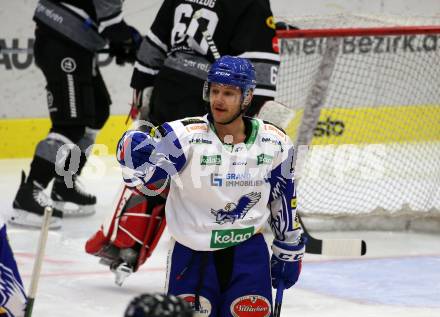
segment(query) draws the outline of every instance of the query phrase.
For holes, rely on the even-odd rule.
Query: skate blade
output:
[[[8,223],[19,226],[29,228],[41,229],[43,221],[43,216],[20,209],[13,209],[13,213],[9,218]],[[60,229],[62,225],[62,221],[61,218],[55,217],[51,217],[49,227],[49,229]]]
[[[93,215],[96,211],[95,210],[95,206],[93,205],[78,205],[70,202],[66,202],[54,201],[53,204],[55,208],[61,210],[63,213],[63,217],[67,218],[84,217]]]
[[[115,284],[121,287],[123,283],[127,278],[129,276],[133,273],[133,270],[127,263],[123,262],[120,264],[115,268],[111,271],[115,274]]]

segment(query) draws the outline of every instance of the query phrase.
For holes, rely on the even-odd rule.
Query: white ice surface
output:
[[[386,232],[360,232],[336,233],[313,233],[317,237],[332,237],[336,238],[351,237],[361,238],[367,241],[368,253],[365,257],[346,259],[306,255],[303,272],[297,285],[285,292],[282,312],[282,316],[321,317],[440,317],[440,234],[426,234]],[[98,197],[97,213],[89,218],[65,219],[61,230],[50,232],[33,314],[36,317],[93,317],[97,316],[122,317],[125,308],[130,299],[139,293],[163,291],[165,276],[165,265],[169,236],[165,234],[153,255],[139,272],[128,278],[122,288],[113,283],[113,276],[106,267],[98,264],[98,259],[84,253],[84,243],[97,229],[110,210],[121,177],[113,158],[105,157],[87,166],[83,180],[89,190],[95,192]],[[16,227],[8,226],[9,237],[27,290],[28,290],[39,232]],[[0,202],[1,212],[6,215],[10,212],[13,199],[19,184],[20,169],[29,170],[29,160],[0,160]]]

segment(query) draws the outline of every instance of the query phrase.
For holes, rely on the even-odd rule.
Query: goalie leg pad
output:
[[[101,226],[99,230],[90,238],[88,240],[86,243],[85,248],[86,253],[88,253],[94,255],[101,256],[100,254],[103,250],[105,246],[109,244],[110,238],[105,235],[103,231],[103,227]]]
[[[127,207],[120,217],[115,237],[110,240],[117,248],[130,248],[134,247],[136,243],[143,244],[144,237],[146,233],[148,225],[151,220],[151,216],[148,212],[148,202],[142,195],[133,194],[129,202],[134,204],[134,206],[127,206]]]
[[[126,187],[121,191],[120,198],[116,201],[115,211],[110,219],[86,242],[85,249],[87,253],[100,257],[102,263],[107,264],[117,261],[118,262],[127,262],[123,257],[124,250],[130,249],[135,252],[138,256],[130,262],[133,264],[135,272],[141,264],[142,265],[151,254],[156,246],[165,227],[164,210],[165,202],[163,198],[157,197],[146,197],[137,192]]]
[[[136,271],[146,260],[151,255],[158,243],[166,225],[165,212],[165,205],[161,204],[154,207],[152,211],[150,220],[144,239],[140,253],[135,270]]]

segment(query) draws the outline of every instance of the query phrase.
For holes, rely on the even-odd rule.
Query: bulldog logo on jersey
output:
[[[216,216],[216,223],[220,224],[224,224],[228,222],[233,223],[238,219],[243,219],[246,215],[249,210],[259,201],[261,197],[261,193],[257,192],[251,192],[251,193],[244,195],[239,199],[237,204],[233,203],[234,202],[227,203],[225,207],[221,209],[217,210],[211,209],[211,213]]]

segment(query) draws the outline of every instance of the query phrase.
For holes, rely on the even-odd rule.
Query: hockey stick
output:
[[[39,240],[37,252],[32,274],[31,282],[25,312],[25,317],[31,317],[32,315],[33,308],[39,280],[42,266],[43,258],[44,257],[50,222],[53,210],[51,207],[46,207],[44,211],[43,221],[40,235]]]
[[[215,60],[219,59],[221,56],[211,35],[206,28],[202,33],[203,37],[206,41],[208,45],[208,47],[212,54]],[[192,19],[193,19],[198,22],[198,21],[202,16],[203,9],[200,9],[194,13],[192,17]]]
[[[306,252],[312,254],[318,254],[330,256],[362,256],[366,254],[367,249],[366,242],[360,239],[325,239],[323,240],[315,238],[310,235],[302,221],[301,217],[298,217],[299,220],[305,235],[309,238],[306,247]]]
[[[284,285],[283,281],[280,280],[279,283],[276,293],[275,301],[274,306],[274,310],[273,317],[280,317],[281,312],[281,308],[283,299]]]

